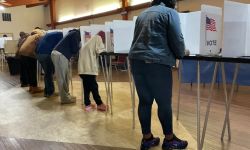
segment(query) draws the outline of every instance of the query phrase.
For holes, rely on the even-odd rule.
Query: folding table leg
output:
[[[111,115],[113,115],[113,91],[112,76],[112,58],[110,55],[109,60],[109,76],[110,90],[110,107]]]
[[[182,75],[181,74],[182,66],[182,62],[183,61],[179,60],[179,67],[178,71],[179,81],[178,79],[179,85],[178,97],[177,112],[177,120],[179,120],[179,114],[180,104],[180,100],[181,86],[181,81]]]
[[[212,79],[211,87],[210,88],[208,102],[206,110],[207,110],[206,112],[204,124],[203,129],[202,136],[200,144],[200,147],[202,150],[203,146],[205,137],[206,131],[208,120],[209,115],[210,111],[210,108],[212,100],[212,96],[215,83],[217,72],[218,68],[218,64],[220,63],[216,62],[215,65],[214,71]]]
[[[132,128],[135,129],[135,87],[133,79],[131,72],[131,68],[130,63],[128,58],[127,56],[128,71],[129,79],[130,91],[131,95],[132,109]]]
[[[230,123],[230,119],[229,115],[231,102],[233,97],[235,86],[238,73],[240,64],[238,63],[237,63],[235,68],[233,80],[231,89],[230,94],[230,96],[226,105],[226,114],[223,126],[223,128],[221,136],[221,140],[223,140],[225,134],[225,130],[227,126],[228,128],[228,137],[230,141],[231,139],[231,134]]]
[[[105,69],[107,80],[107,84],[108,94],[107,105],[109,105],[109,103],[111,100],[109,99],[111,99],[110,84],[109,74],[109,70],[107,62],[107,55],[105,55],[104,58],[105,65]],[[107,112],[106,113],[107,115]]]
[[[108,106],[109,94],[108,89],[108,85],[106,84],[108,84],[106,72],[104,67],[105,65],[105,63],[103,61],[103,56],[100,56],[101,63],[102,73],[103,71],[104,81],[105,87],[107,99],[106,98],[106,103]]]
[[[197,113],[197,150],[201,150],[200,137],[200,62],[198,59],[197,68],[197,109],[196,107]]]

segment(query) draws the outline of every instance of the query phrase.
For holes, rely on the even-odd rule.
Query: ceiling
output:
[[[11,7],[25,5],[28,7],[31,7],[41,5],[47,5],[49,2],[49,0],[0,0],[0,5],[7,7]]]

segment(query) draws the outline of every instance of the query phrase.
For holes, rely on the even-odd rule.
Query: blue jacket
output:
[[[69,60],[70,60],[70,58],[74,55],[78,53],[81,46],[81,44],[80,31],[75,29],[70,31],[69,32],[55,47],[54,50],[55,50],[61,53]]]
[[[51,53],[54,48],[63,37],[63,36],[62,32],[50,32],[52,33],[48,33],[43,37],[41,38],[38,44],[36,52],[38,53],[36,54],[51,54]]]
[[[173,9],[167,7],[162,3],[159,5],[150,7],[140,14],[136,21],[135,29],[134,33],[134,37],[131,48],[129,54],[129,58],[134,59],[143,60],[148,62],[161,64],[165,65],[174,66],[176,62],[176,58],[182,58],[184,55],[185,46],[183,37],[180,26],[180,20],[177,12]]]

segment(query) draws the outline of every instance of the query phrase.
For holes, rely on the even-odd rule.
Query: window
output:
[[[11,21],[11,14],[9,13],[2,13],[2,20],[5,21]]]

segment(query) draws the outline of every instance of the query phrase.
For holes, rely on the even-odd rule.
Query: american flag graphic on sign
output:
[[[216,21],[213,19],[206,16],[206,30],[212,31],[216,31]]]

